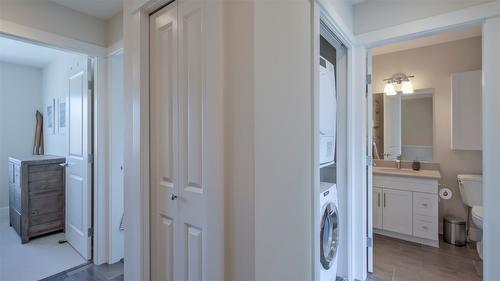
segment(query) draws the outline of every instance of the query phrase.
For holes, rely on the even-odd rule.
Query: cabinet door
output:
[[[412,192],[388,189],[383,189],[383,229],[389,231],[410,235],[414,234],[413,233],[413,221],[412,206],[413,208]]]
[[[373,227],[378,229],[382,229],[383,225],[382,224],[383,213],[381,212],[383,211],[382,206],[382,194],[383,192],[381,188],[375,187],[373,189]]]

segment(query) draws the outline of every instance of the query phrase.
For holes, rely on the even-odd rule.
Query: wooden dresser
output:
[[[9,157],[8,170],[9,168],[9,208],[10,224],[16,231],[20,235],[22,243],[26,243],[33,237],[57,231],[64,230],[65,224],[65,169],[60,164],[65,163],[65,158],[60,156],[40,155],[34,155],[20,158],[13,157]]]

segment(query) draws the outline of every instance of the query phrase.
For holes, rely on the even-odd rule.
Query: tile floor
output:
[[[58,233],[36,238],[25,244],[21,244],[20,238],[12,227],[9,226],[8,218],[4,215],[0,215],[0,281],[32,281],[47,277],[82,264],[86,263],[86,260],[81,257],[68,243],[59,244],[58,241],[65,238],[64,233]]]
[[[41,281],[124,281],[124,267],[123,269],[124,264],[122,262],[118,262],[110,265],[109,264],[105,264],[97,266],[93,264],[89,264],[76,268],[65,271],[53,276],[40,280]]]
[[[482,262],[476,251],[475,245],[472,244],[466,247],[458,247],[445,243],[441,238],[440,248],[436,248],[379,235],[375,235],[374,244],[374,273],[369,276],[368,280],[377,281],[440,281],[457,280],[478,281],[482,280]]]

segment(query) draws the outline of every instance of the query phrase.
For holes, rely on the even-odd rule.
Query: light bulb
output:
[[[413,94],[414,92],[412,84],[410,81],[403,81],[401,86],[401,90],[403,94]]]
[[[390,96],[394,95],[398,94],[397,93],[394,86],[391,82],[388,82],[385,86],[384,88],[384,92],[385,94]]]

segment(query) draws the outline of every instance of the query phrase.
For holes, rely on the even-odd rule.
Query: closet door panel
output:
[[[185,274],[181,280],[191,281],[198,280],[204,280],[205,264],[207,259],[205,255],[206,249],[205,241],[206,229],[206,205],[205,166],[206,122],[205,47],[204,1],[187,0],[179,2],[179,82],[180,108],[179,106],[180,120],[179,124],[180,132],[180,169],[181,185],[179,206],[180,216],[185,230],[179,243],[185,246],[182,259],[185,263],[183,267]]]
[[[180,280],[176,277],[180,274],[181,262],[175,258],[181,250],[180,246],[175,243],[179,234],[179,216],[177,203],[170,198],[178,194],[179,185],[178,168],[178,100],[178,51],[177,4],[173,3],[152,15],[150,20],[150,128],[151,210],[151,260],[152,280]]]

